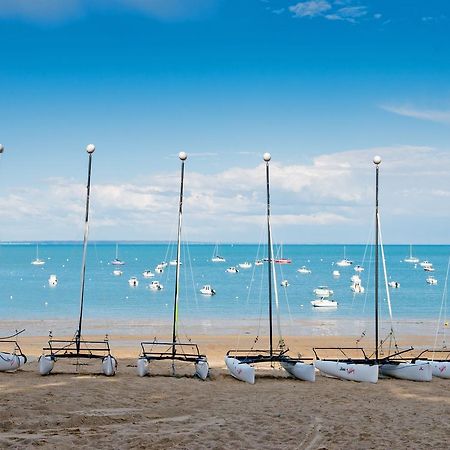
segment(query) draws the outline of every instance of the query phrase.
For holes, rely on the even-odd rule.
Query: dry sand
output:
[[[289,379],[281,369],[258,369],[256,385],[249,385],[233,379],[224,369],[223,356],[226,350],[236,345],[236,337],[199,336],[197,340],[203,352],[207,353],[212,366],[210,379],[204,382],[191,377],[194,371],[192,364],[177,365],[177,376],[171,377],[169,364],[155,364],[152,377],[141,378],[136,375],[136,362],[140,338],[126,336],[111,340],[112,353],[119,357],[118,374],[110,379],[100,375],[100,361],[91,361],[77,368],[71,360],[59,360],[50,376],[42,377],[37,374],[36,358],[14,374],[0,373],[0,383],[3,401],[0,416],[0,448],[28,448],[38,446],[61,449],[73,447],[81,448],[222,449],[250,448],[255,449],[294,449],[425,448],[447,449],[450,441],[450,380],[435,379],[430,383],[417,383],[383,378],[376,385],[348,382],[318,376],[315,384]],[[312,345],[354,345],[354,339],[307,339],[298,337],[287,339],[292,347],[304,354],[310,353]],[[46,338],[21,338],[21,345],[27,354],[39,355]],[[415,337],[410,342],[426,342],[427,338]]]

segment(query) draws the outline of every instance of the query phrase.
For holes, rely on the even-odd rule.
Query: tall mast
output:
[[[378,201],[379,179],[379,165],[381,162],[381,156],[376,156],[372,159],[376,167],[376,178],[375,201],[375,267],[375,332],[375,359],[377,363],[379,356],[378,346],[379,324],[379,314],[378,299],[379,295],[378,290],[379,286],[379,205]]]
[[[177,339],[177,331],[178,311],[179,289],[180,261],[181,239],[182,216],[183,208],[183,200],[184,178],[184,172],[185,160],[187,159],[187,155],[184,151],[179,153],[179,158],[181,161],[181,180],[180,187],[179,208],[178,223],[177,238],[177,242],[176,279],[174,301],[173,327],[172,338],[172,343],[175,344]],[[176,351],[175,345],[172,345],[172,355],[174,358]]]
[[[92,157],[96,147],[92,144],[90,144],[85,148],[89,156],[86,200],[85,217],[84,237],[83,244],[83,250],[82,263],[81,276],[80,299],[80,311],[78,328],[76,336],[76,342],[77,354],[80,350],[80,345],[82,325],[83,310],[84,300],[85,276],[86,257],[87,249],[87,245],[89,226],[89,211],[90,189],[91,177]]]
[[[266,163],[266,181],[267,203],[267,224],[268,246],[268,282],[269,304],[269,321],[270,357],[273,353],[273,335],[272,312],[272,269],[273,265],[272,244],[271,236],[270,215],[270,195],[269,172],[269,162],[271,159],[270,153],[264,153],[263,158]]]

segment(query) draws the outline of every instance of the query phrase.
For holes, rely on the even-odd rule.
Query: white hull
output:
[[[329,376],[345,380],[363,382],[377,383],[378,379],[378,365],[358,364],[334,361],[315,360],[315,367],[322,373]]]
[[[112,356],[108,355],[102,359],[102,371],[105,376],[114,376],[116,372],[117,367],[117,363],[116,359]]]
[[[207,361],[205,357],[196,363],[195,366],[196,375],[201,379],[205,381],[208,376],[209,372],[209,366]]]
[[[0,352],[0,372],[4,372],[13,371],[17,370],[18,368],[26,363],[26,358],[23,356],[10,353],[6,352]]]
[[[237,379],[251,384],[255,384],[255,369],[248,364],[244,363],[240,363],[238,359],[226,356],[225,361],[227,367],[233,377]]]
[[[315,367],[313,363],[309,364],[302,362],[289,362],[285,361],[281,362],[281,366],[291,375],[296,378],[305,381],[315,382]]]
[[[450,379],[450,361],[430,361],[430,363],[432,367],[432,375],[435,377]]]
[[[319,299],[321,300],[314,300],[310,302],[314,307],[323,308],[337,308],[338,304],[338,302],[331,300],[323,299]]]
[[[394,364],[396,363],[390,363],[382,364],[380,370],[382,374],[391,377],[405,380],[416,381],[421,381],[426,382],[432,380],[432,367],[430,363],[422,361],[418,361],[415,363],[409,363],[409,362]]]
[[[147,359],[145,358],[139,358],[137,362],[137,372],[138,376],[143,377],[148,375],[149,373],[149,364]]]
[[[55,360],[52,356],[41,355],[38,361],[38,367],[40,375],[48,375],[52,371],[54,366]]]

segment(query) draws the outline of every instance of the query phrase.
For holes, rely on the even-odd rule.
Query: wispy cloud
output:
[[[367,15],[367,6],[351,6],[349,7],[344,7],[337,10],[332,14],[325,15],[325,18],[329,20],[338,20],[347,21],[352,23],[356,23],[357,19]]]
[[[450,190],[450,181],[444,169],[450,165],[450,155],[428,147],[396,146],[352,150],[317,156],[308,164],[284,164],[276,160],[275,153],[271,164],[272,207],[273,221],[277,234],[284,234],[287,240],[295,241],[298,231],[297,226],[309,227],[312,241],[320,233],[336,236],[336,233],[355,233],[364,239],[367,231],[360,232],[361,224],[369,221],[369,211],[373,198],[373,186],[370,181],[373,174],[372,159],[375,153],[383,156],[383,192],[389,192],[382,204],[391,215],[425,217],[430,220],[444,212],[435,206]],[[185,182],[185,231],[190,240],[254,240],[259,230],[254,227],[263,224],[265,207],[265,168],[262,162],[253,167],[243,168],[235,166],[213,174],[191,172],[188,160]],[[117,237],[129,239],[172,239],[170,231],[175,229],[179,188],[179,171],[158,174],[139,184],[135,182],[94,184],[92,191],[91,231],[94,239],[109,239]],[[83,183],[53,177],[34,188],[5,190],[0,197],[0,225],[4,239],[79,239],[82,233],[85,187]]]
[[[353,4],[355,0],[335,0],[334,2],[325,0],[311,0],[307,1],[303,1],[289,7],[289,12],[290,10],[295,18],[312,18],[321,17],[325,19],[335,21],[337,20],[355,23],[361,18],[368,14],[368,8],[365,6],[357,4]]]
[[[300,2],[296,4],[289,7],[289,11],[291,11],[295,17],[303,18],[304,17],[315,17],[320,16],[324,13],[332,8],[331,4],[325,0],[309,0],[311,1]]]
[[[381,108],[389,112],[403,116],[424,120],[446,124],[450,124],[450,110],[419,109],[411,106],[402,106],[386,105],[382,105]]]

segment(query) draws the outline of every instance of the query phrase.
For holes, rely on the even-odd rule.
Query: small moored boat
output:
[[[322,298],[314,300],[311,301],[312,306],[316,307],[335,308],[338,306],[338,302],[333,300],[327,299],[329,298],[322,297]]]
[[[48,282],[49,286],[54,287],[58,284],[58,280],[56,275],[52,274],[51,274],[48,280]]]
[[[200,292],[204,295],[209,295],[211,296],[216,294],[216,291],[209,285],[204,285],[200,290]]]
[[[163,285],[157,280],[153,280],[149,285],[149,288],[152,290],[158,290],[158,291],[163,289]]]
[[[138,279],[135,277],[130,277],[129,281],[128,279],[128,284],[132,287],[137,287],[139,283]]]
[[[232,266],[228,268],[227,267],[226,272],[231,273],[237,273],[240,271],[234,266]]]

